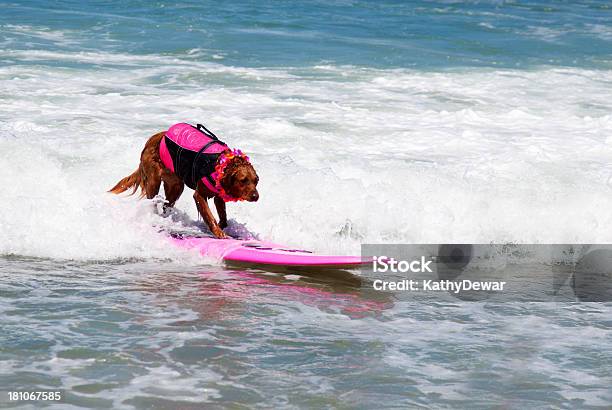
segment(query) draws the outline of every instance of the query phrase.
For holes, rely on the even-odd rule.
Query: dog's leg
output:
[[[141,181],[140,185],[142,190],[141,196],[151,199],[158,195],[160,189],[164,167],[159,156],[159,145],[164,133],[158,133],[151,137],[147,142],[141,154],[141,160],[139,169],[141,177]]]
[[[214,236],[220,239],[224,239],[228,237],[222,230],[217,223],[208,205],[207,199],[198,192],[197,188],[193,196],[196,203],[197,209]]]
[[[215,196],[214,198],[214,202],[219,218],[219,225],[222,230],[228,226],[227,222],[226,203],[219,197]]]
[[[162,174],[162,178],[166,200],[166,202],[164,205],[164,210],[168,208],[173,207],[176,202],[180,197],[184,189],[184,184],[182,180],[175,174],[166,168]]]
[[[161,178],[157,175],[148,175],[144,180],[144,189],[145,195],[147,199],[153,199],[159,192],[161,184]]]
[[[153,160],[141,160],[141,166],[142,188],[144,195],[147,199],[151,199],[155,197],[159,192],[162,180],[162,172],[163,170],[158,162]]]

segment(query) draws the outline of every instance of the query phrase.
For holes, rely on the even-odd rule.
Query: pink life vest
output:
[[[166,132],[160,143],[160,156],[163,164],[181,178],[186,185],[195,190],[200,179],[208,189],[215,194],[219,193],[215,181],[211,176],[215,171],[215,166],[221,153],[229,149],[226,144],[218,139],[215,135],[200,124],[195,127],[186,123],[179,123],[170,127]]]

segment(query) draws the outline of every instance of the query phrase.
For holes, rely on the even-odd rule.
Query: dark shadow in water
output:
[[[284,274],[296,274],[304,277],[305,282],[309,278],[315,282],[326,283],[335,286],[343,286],[357,288],[362,287],[365,280],[349,270],[320,266],[321,267],[313,266],[308,267],[304,266],[295,267],[268,265],[259,265],[251,263],[244,263],[231,261],[226,263],[227,267],[250,271],[248,268],[269,272]]]
[[[228,280],[219,280],[217,272],[200,272],[202,279],[198,287],[198,295],[215,300],[218,308],[217,314],[222,314],[221,310],[224,305],[251,301],[259,303],[273,303],[281,299],[287,302],[295,302],[325,310],[339,312],[354,318],[380,315],[383,311],[392,307],[394,298],[391,294],[375,291],[371,288],[362,287],[362,279],[348,271],[328,270],[308,270],[307,277],[303,270],[287,269],[274,273],[249,269],[224,271],[231,276]],[[207,316],[212,313],[209,304],[206,309]]]

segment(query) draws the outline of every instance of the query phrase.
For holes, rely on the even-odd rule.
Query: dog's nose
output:
[[[257,201],[259,199],[259,195],[258,192],[253,192],[255,193],[252,193],[250,200],[253,201]]]

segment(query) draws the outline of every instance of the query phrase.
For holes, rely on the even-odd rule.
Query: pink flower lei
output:
[[[211,175],[215,182],[215,187],[218,192],[218,196],[225,202],[234,202],[244,200],[239,198],[235,198],[228,194],[224,189],[221,184],[221,180],[223,179],[226,167],[228,166],[231,160],[235,158],[240,157],[249,162],[250,162],[248,155],[243,154],[241,150],[237,149],[231,149],[221,153],[217,161],[215,168],[215,170]]]

